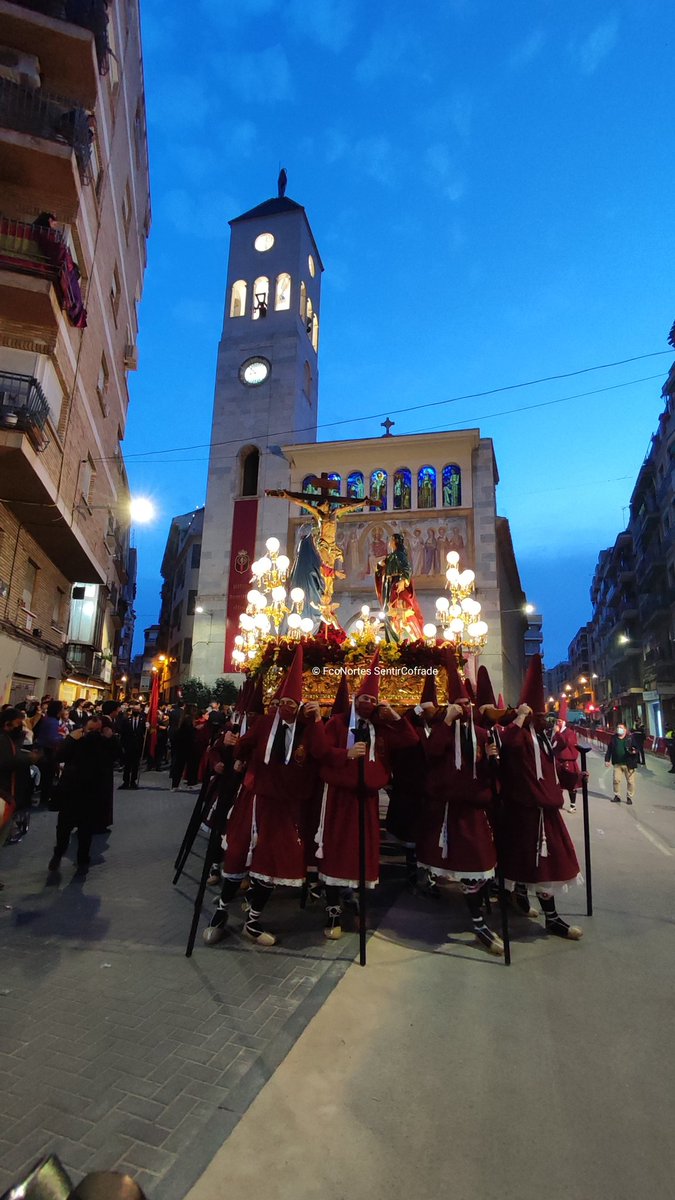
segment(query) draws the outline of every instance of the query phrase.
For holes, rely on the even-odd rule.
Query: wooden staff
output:
[[[506,893],[502,861],[501,847],[502,843],[503,805],[497,789],[497,772],[498,758],[489,757],[490,777],[493,802],[493,810],[495,814],[495,839],[497,854],[497,876],[499,903],[501,917],[502,939],[504,946],[504,957],[505,965],[511,965],[510,938],[508,916],[508,903]],[[489,731],[489,741],[496,746],[496,740],[493,731]]]
[[[584,747],[578,746],[582,765],[582,787],[585,871],[587,910],[587,916],[593,916],[592,879],[589,803],[587,772],[587,755],[591,747]]]

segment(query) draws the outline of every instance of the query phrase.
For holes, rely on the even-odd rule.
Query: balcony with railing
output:
[[[80,184],[90,184],[93,137],[92,119],[84,107],[74,101],[0,76],[0,177],[1,191],[12,197],[17,208],[25,209],[47,203],[50,208],[67,213],[75,212],[78,206]],[[20,204],[17,198],[20,192],[22,199]]]
[[[112,666],[110,658],[92,645],[72,642],[67,642],[65,653],[69,668],[74,672],[81,675],[85,675],[105,683],[110,682],[112,674]]]
[[[639,586],[641,591],[649,590],[654,579],[666,570],[666,560],[665,549],[661,543],[654,540],[642,550],[639,556],[637,565],[639,578]]]
[[[13,324],[22,323],[29,327],[47,329],[55,332],[58,325],[58,307],[64,311],[70,323],[77,328],[86,327],[86,313],[80,288],[80,272],[62,235],[48,224],[29,223],[0,216],[0,318]]]
[[[49,405],[39,382],[34,377],[0,370],[0,430],[17,430],[28,435],[35,449],[39,452],[46,448],[47,442],[45,428],[49,415]],[[2,446],[0,441],[0,456],[2,453]]]
[[[0,0],[0,44],[38,58],[42,80],[50,88],[78,99],[92,107],[96,98],[98,76],[109,72],[110,48],[108,40],[108,6],[104,0]]]

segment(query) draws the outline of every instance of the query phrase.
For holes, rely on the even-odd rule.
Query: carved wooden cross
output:
[[[330,479],[326,472],[322,472],[320,476],[311,477],[309,483],[313,486],[319,489],[322,494],[326,494],[331,491],[339,491],[339,482],[334,479]]]

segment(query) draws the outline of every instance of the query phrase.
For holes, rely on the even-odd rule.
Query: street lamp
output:
[[[148,499],[144,497],[131,497],[129,504],[129,509],[131,521],[138,524],[146,524],[152,521],[156,515],[156,511],[152,502]]]

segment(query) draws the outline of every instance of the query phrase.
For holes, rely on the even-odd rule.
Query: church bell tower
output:
[[[191,673],[209,682],[231,669],[232,642],[250,583],[250,563],[262,554],[266,538],[287,530],[288,503],[265,497],[265,490],[289,487],[290,465],[281,448],[290,443],[316,441],[321,277],[323,267],[304,208],[286,196],[286,172],[281,170],[277,195],[230,221],[231,236],[223,326],[218,355],[197,607],[203,610],[195,616]]]

